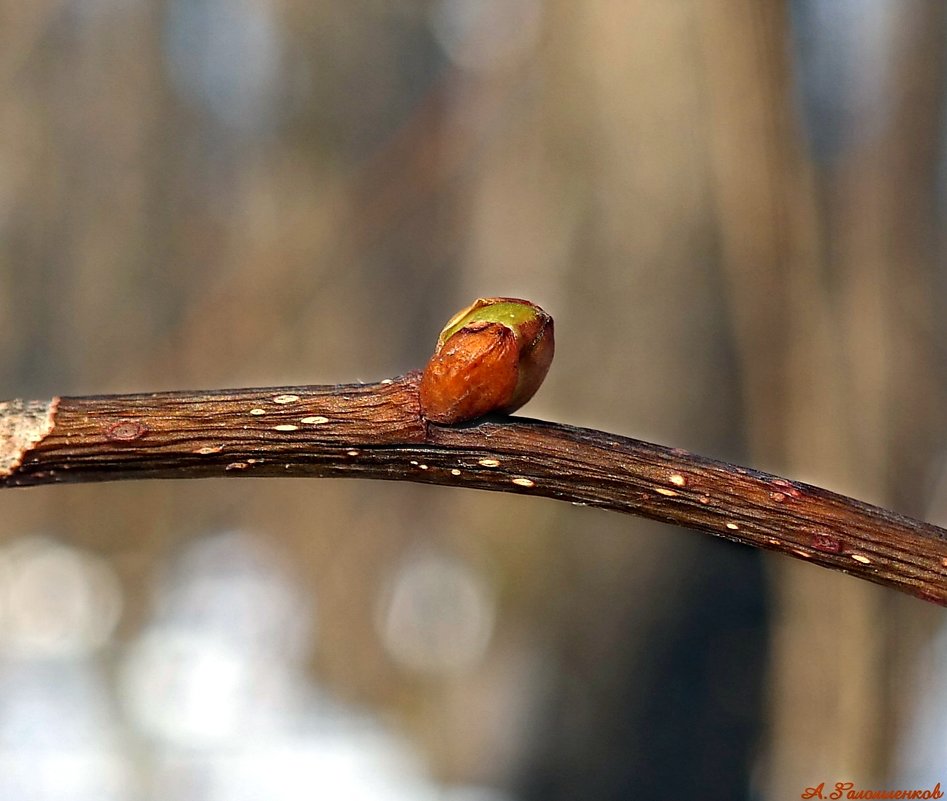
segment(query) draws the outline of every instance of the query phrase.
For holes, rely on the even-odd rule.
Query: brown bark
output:
[[[521,418],[493,417],[455,428],[428,424],[419,413],[416,372],[384,383],[102,396],[0,404],[0,487],[142,478],[190,478],[224,476],[264,476],[355,477],[410,481],[544,496],[637,515],[710,533],[733,541],[786,554],[947,605],[947,531],[820,488],[669,448],[599,431]]]

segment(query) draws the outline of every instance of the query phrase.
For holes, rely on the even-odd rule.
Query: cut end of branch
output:
[[[59,397],[46,401],[26,401],[17,399],[0,403],[0,479],[9,476],[22,464],[27,454],[43,441],[54,428]]]

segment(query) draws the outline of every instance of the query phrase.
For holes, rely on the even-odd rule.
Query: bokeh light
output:
[[[475,667],[483,655],[491,636],[495,611],[495,601],[490,584],[468,564],[446,555],[425,552],[409,556],[401,564],[392,578],[388,592],[381,597],[378,618],[380,635],[390,656],[401,665],[412,670],[435,673],[464,671]]]

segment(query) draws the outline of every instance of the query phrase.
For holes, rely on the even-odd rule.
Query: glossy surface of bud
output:
[[[451,318],[439,336],[436,350],[424,371],[420,386],[421,413],[432,422],[450,424],[468,421],[494,412],[511,413],[527,402],[534,394],[544,379],[554,354],[553,320],[544,310],[529,301],[510,298],[481,298]]]

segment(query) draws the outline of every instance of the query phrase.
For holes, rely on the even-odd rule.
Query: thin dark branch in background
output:
[[[444,427],[428,424],[419,414],[416,373],[377,384],[320,386],[103,396],[0,403],[0,487],[147,478],[192,478],[222,476],[357,477],[408,481],[537,495],[634,514],[707,532],[733,541],[786,554],[947,605],[947,531],[823,489],[673,449],[599,431],[519,418],[487,418],[466,426]]]

